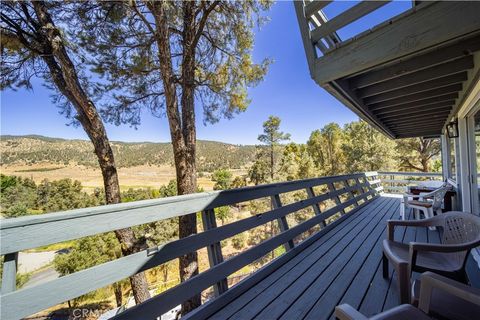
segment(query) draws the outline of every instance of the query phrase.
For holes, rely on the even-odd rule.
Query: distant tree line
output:
[[[289,143],[280,145],[280,142],[289,140],[289,135],[280,131],[280,118],[271,116],[264,124],[264,133],[258,137],[263,146],[257,147],[256,158],[248,173],[249,180],[254,184],[259,184],[268,182],[301,179],[323,176],[328,176],[359,172],[384,170],[385,171],[417,171],[428,172],[433,170],[437,171],[441,169],[440,152],[440,139],[430,139],[416,138],[396,140],[390,139],[380,132],[361,120],[348,123],[342,127],[335,123],[329,123],[320,129],[313,131],[305,144]]]

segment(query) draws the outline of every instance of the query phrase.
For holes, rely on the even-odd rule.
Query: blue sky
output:
[[[248,92],[252,101],[247,111],[230,120],[222,120],[218,123],[204,125],[201,118],[201,112],[198,113],[198,139],[220,141],[238,144],[257,144],[257,136],[262,130],[262,123],[271,115],[279,116],[282,120],[282,130],[291,134],[291,140],[300,143],[304,143],[312,131],[332,122],[342,124],[359,119],[356,115],[314,83],[309,74],[302,43],[292,2],[277,2],[269,12],[270,22],[260,29],[256,29],[256,40],[253,56],[257,63],[267,56],[274,61],[264,81]],[[49,90],[42,86],[41,81],[34,81],[33,90],[5,91],[1,93],[1,134],[12,134],[16,135],[33,134],[65,138],[88,139],[81,127],[66,126],[68,120],[58,113],[59,109],[51,102]],[[131,141],[148,141],[163,142],[170,141],[167,118],[157,118],[145,113],[142,119],[142,124],[136,129],[125,126],[116,126],[107,124],[107,130],[110,140]],[[345,39],[405,10],[411,6],[411,1],[402,1],[388,4],[370,15],[338,31],[341,38]],[[325,13],[330,18],[358,2],[341,2],[326,6]]]

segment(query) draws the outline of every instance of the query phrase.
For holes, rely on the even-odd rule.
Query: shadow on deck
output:
[[[386,220],[399,218],[400,198],[386,195],[376,199],[353,214],[314,242],[304,246],[300,252],[233,300],[217,310],[208,319],[332,319],[335,306],[342,303],[348,303],[367,315],[372,315],[399,304],[399,296],[395,276],[391,269],[389,279],[383,279],[381,265],[382,248],[381,243],[386,236]],[[415,241],[439,243],[440,239],[437,231],[431,231],[426,228],[407,228],[403,227],[396,230],[396,239],[406,242]],[[217,304],[216,299],[203,306],[211,308]],[[199,318],[197,312],[193,312],[188,318]]]

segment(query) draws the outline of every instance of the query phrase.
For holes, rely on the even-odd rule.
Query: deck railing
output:
[[[427,184],[433,181],[440,183],[442,182],[443,178],[441,173],[427,172],[429,173],[421,172],[378,172],[378,177],[381,181],[385,192],[389,193],[398,194],[402,194],[408,191],[407,190],[408,186],[412,186],[422,184]]]
[[[329,230],[357,208],[364,205],[383,191],[376,173],[372,172],[270,184],[224,191],[210,192],[82,209],[2,220],[0,226],[1,254],[4,258],[1,300],[1,320],[19,319],[101,288],[189,253],[206,247],[209,256],[210,268],[196,276],[116,316],[119,319],[138,319],[140,313],[142,319],[154,319],[204,290],[214,286],[217,294],[229,291],[226,278],[238,270],[260,258],[283,244],[287,250],[284,256],[295,249],[294,238],[314,228],[320,228],[317,234]],[[31,287],[15,290],[18,252],[43,246],[189,214],[201,212],[203,231],[189,237],[161,244],[143,251],[108,262]],[[281,231],[266,240],[224,261],[220,241],[276,220]],[[216,225],[215,208],[264,198],[271,199],[272,209],[222,226]],[[314,216],[293,226],[289,226],[286,216],[305,208],[313,208]],[[283,205],[281,199],[282,194],[305,190],[306,199]],[[252,281],[259,270],[241,282]],[[328,201],[335,204],[329,207],[321,205]],[[332,221],[334,215],[339,216],[336,221]]]

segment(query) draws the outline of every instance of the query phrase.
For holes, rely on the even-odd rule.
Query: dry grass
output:
[[[91,192],[96,188],[101,188],[103,184],[100,170],[78,165],[71,165],[60,167],[57,165],[49,163],[40,163],[32,165],[4,165],[0,167],[1,174],[12,175],[31,178],[38,183],[45,179],[52,180],[57,180],[67,178],[80,181],[85,191]],[[175,179],[175,171],[174,167],[168,166],[153,166],[144,165],[119,169],[119,178],[121,189],[126,190],[130,188],[157,188],[167,184],[170,180]],[[213,189],[214,183],[207,177],[200,177],[198,181],[199,186],[208,191]]]

